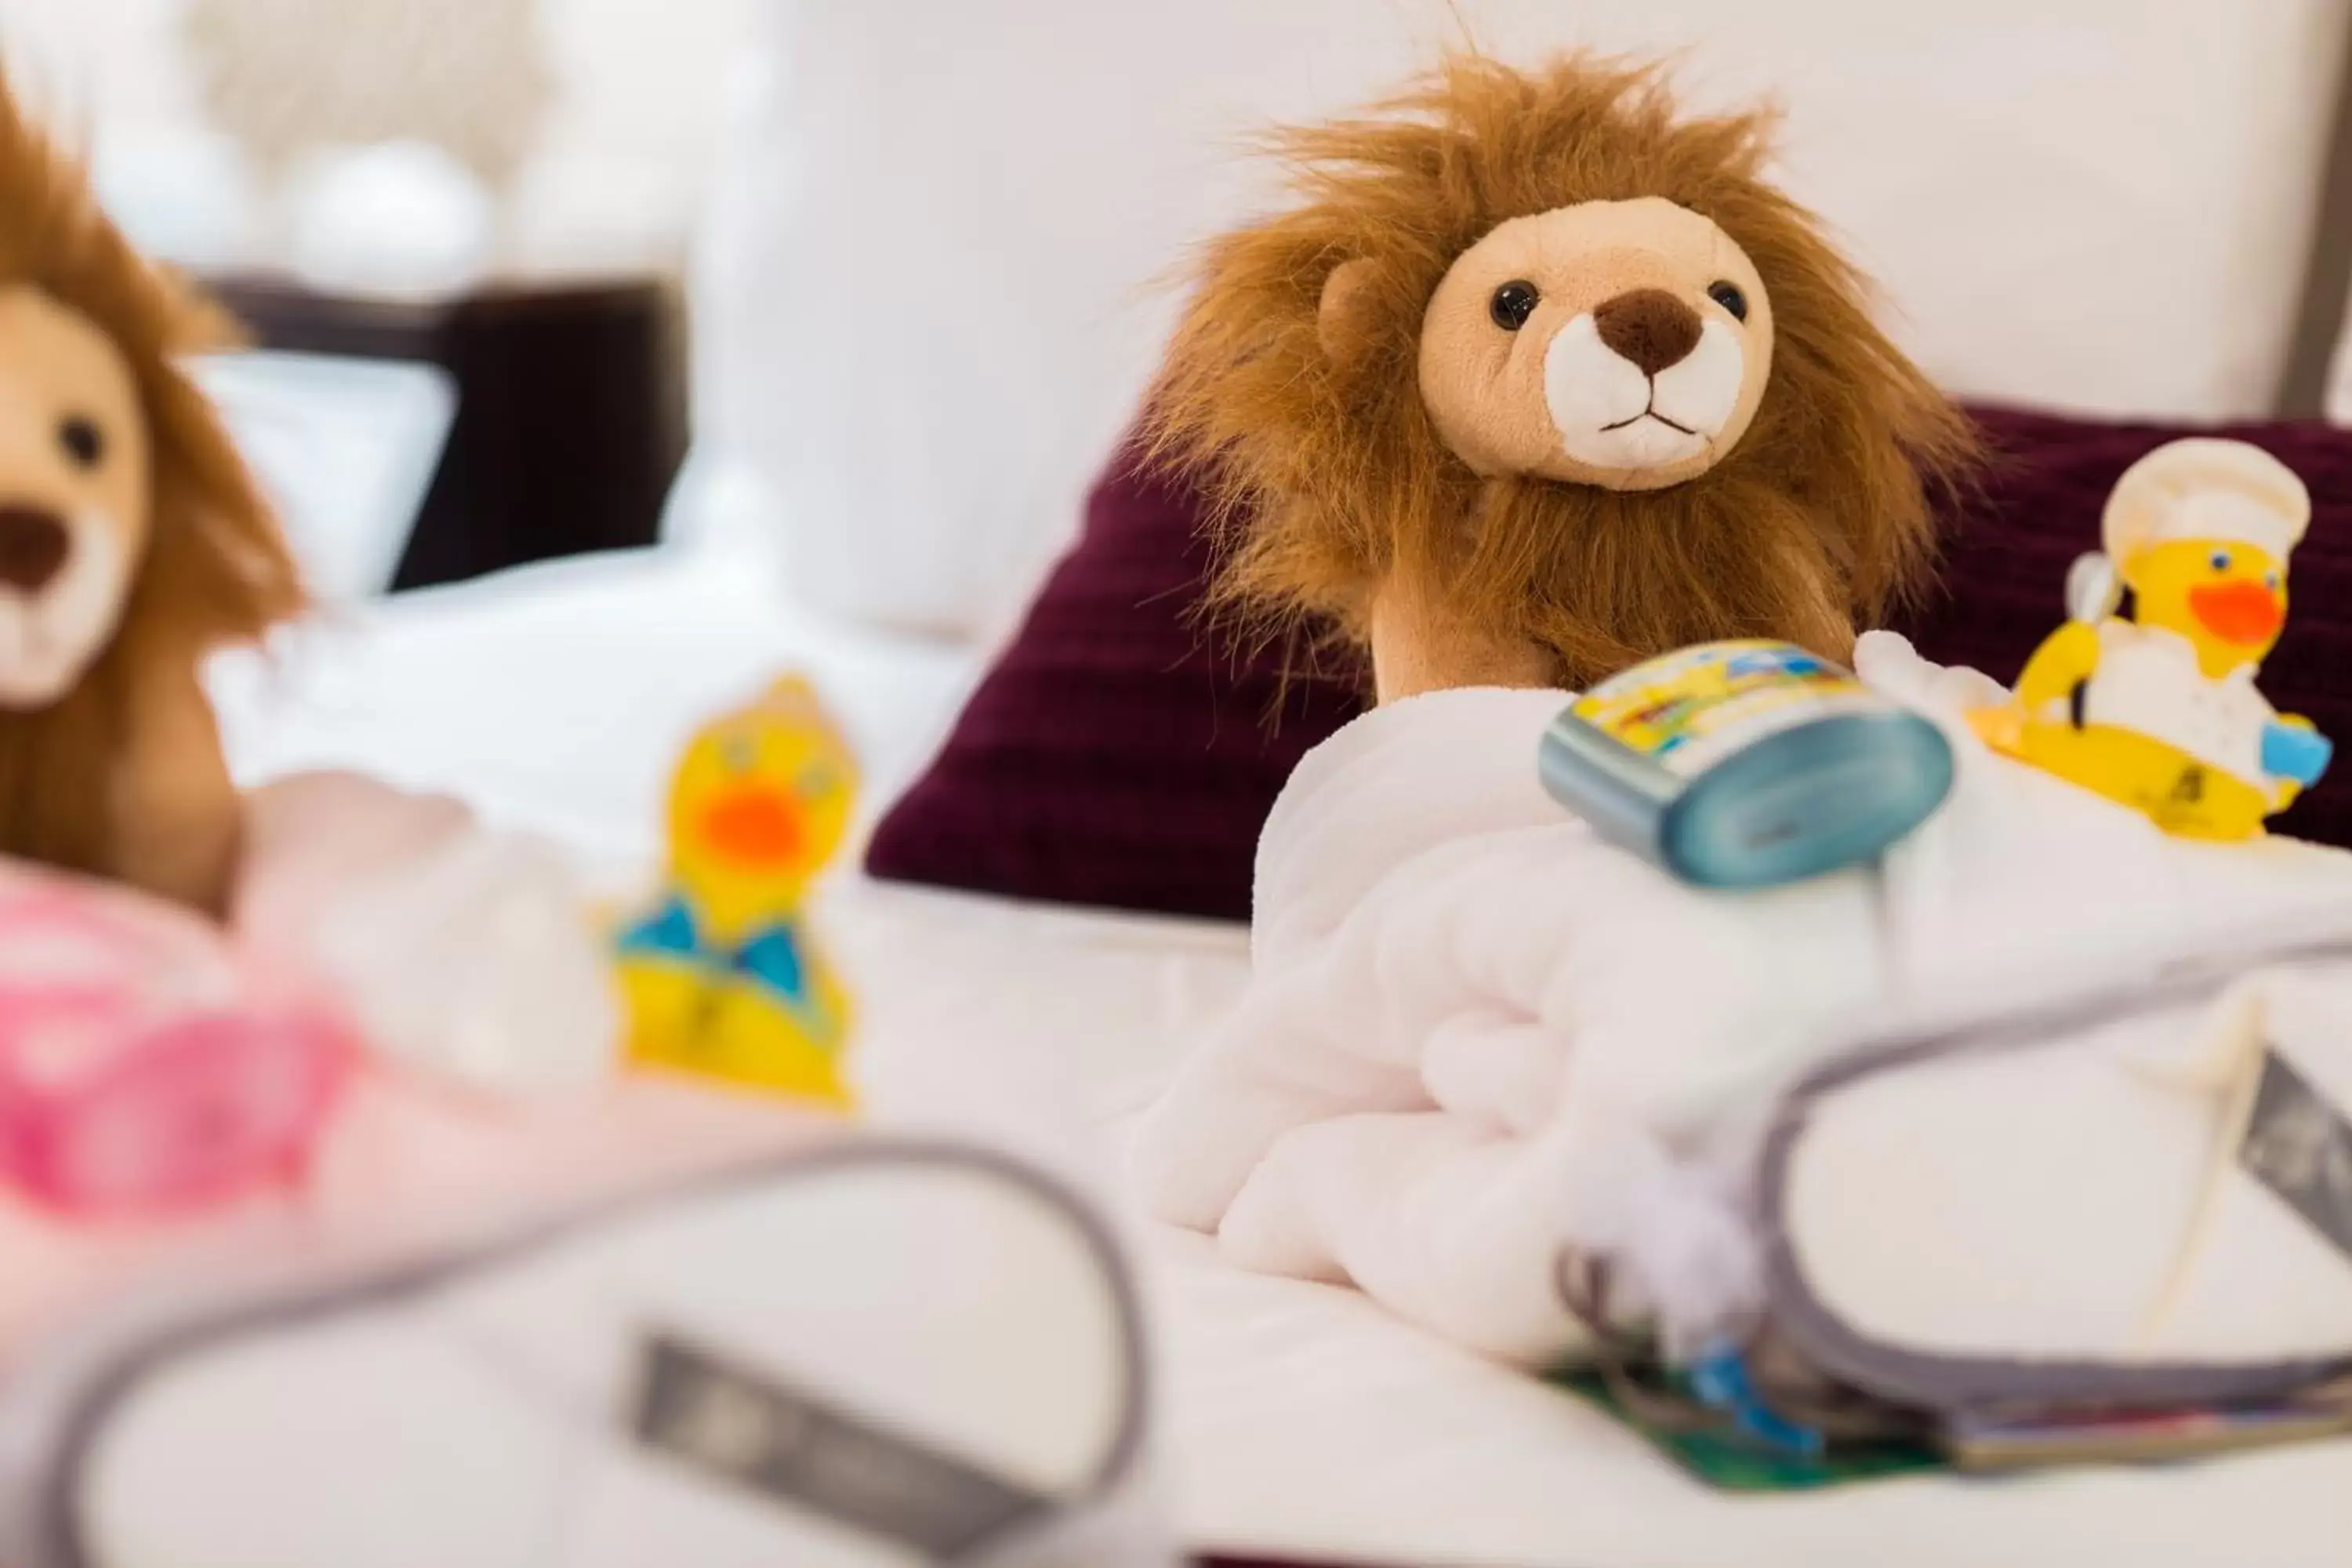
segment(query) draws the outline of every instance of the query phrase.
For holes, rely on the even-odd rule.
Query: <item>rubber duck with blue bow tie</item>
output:
[[[618,966],[631,1016],[631,1055],[638,1062],[846,1107],[851,1098],[840,1067],[852,1020],[847,994],[809,932],[804,906],[810,886],[843,843],[854,810],[858,773],[851,749],[805,679],[787,677],[750,705],[709,723],[689,742],[676,771],[668,804],[669,853],[665,889],[652,909],[619,934]]]

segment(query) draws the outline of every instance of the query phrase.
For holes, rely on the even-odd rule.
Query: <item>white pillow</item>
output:
[[[698,279],[702,432],[720,468],[761,480],[801,593],[824,605],[894,623],[966,632],[996,625],[1073,526],[1082,489],[1130,416],[1177,299],[1151,283],[1181,263],[1186,244],[1247,212],[1265,191],[1239,139],[1270,119],[1320,115],[1381,93],[1461,37],[1446,0],[1189,0],[1179,5],[1076,0],[772,0],[763,60],[738,116],[734,157]],[[1991,0],[1935,8],[1859,0],[1460,0],[1459,10],[1488,51],[1521,60],[1579,43],[1646,51],[1688,45],[1684,77],[1694,102],[1716,105],[1777,92],[1789,106],[1785,179],[1842,227],[1898,307],[1895,328],[1957,392],[2089,410],[2211,416],[2261,412],[2273,396],[2296,300],[2345,21],[2342,0],[2216,5],[2209,0]]]
[[[191,371],[215,402],[240,450],[276,508],[309,590],[328,604],[345,604],[387,593],[436,476],[457,411],[457,384],[446,371],[430,363],[250,350],[194,361]]]

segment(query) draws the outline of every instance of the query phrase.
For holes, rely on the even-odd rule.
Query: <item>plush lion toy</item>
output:
[[[79,167],[43,137],[0,89],[0,852],[121,879],[212,911],[223,908],[237,857],[242,813],[198,673],[204,657],[223,644],[253,639],[304,604],[295,568],[273,518],[210,405],[173,357],[226,341],[225,321],[144,261],[99,211]]]
[[[1657,68],[1571,58],[1533,73],[1464,58],[1370,118],[1277,132],[1272,144],[1293,166],[1298,205],[1213,242],[1153,395],[1153,450],[1202,475],[1225,525],[1219,596],[1282,623],[1328,626],[1370,649],[1381,700],[1454,684],[1580,684],[1645,657],[1712,637],[1770,636],[1843,658],[1856,628],[1923,578],[1934,553],[1928,492],[1971,458],[1970,426],[1870,321],[1863,282],[1807,213],[1763,180],[1769,117],[1678,118]]]

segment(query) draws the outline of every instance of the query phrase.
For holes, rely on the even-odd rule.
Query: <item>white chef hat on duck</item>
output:
[[[2297,474],[2267,452],[2246,442],[2196,437],[2167,443],[2146,455],[2125,472],[2112,490],[2102,517],[2105,552],[2119,564],[2142,549],[2166,542],[2187,540],[2251,543],[2283,563],[2306,531],[2312,511],[2308,492]]]

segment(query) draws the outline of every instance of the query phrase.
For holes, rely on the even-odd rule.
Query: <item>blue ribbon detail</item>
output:
[[[806,1009],[812,1003],[809,967],[794,921],[787,919],[759,930],[731,951],[711,944],[686,898],[673,895],[660,909],[624,932],[617,942],[621,953],[677,958],[739,973],[764,986],[794,1008]]]
[[[697,958],[708,956],[703,939],[689,907],[682,898],[674,897],[660,909],[623,933],[617,945],[622,952]]]
[[[807,970],[795,929],[787,921],[764,930],[747,941],[732,956],[732,966],[739,972],[755,979],[796,1005],[805,1005],[810,1000]]]
[[[1818,1458],[1826,1446],[1820,1431],[1793,1423],[1771,1409],[1755,1391],[1740,1351],[1726,1342],[1711,1349],[1692,1365],[1689,1375],[1693,1390],[1705,1404],[1728,1413],[1741,1431],[1769,1447],[1811,1458]]]

